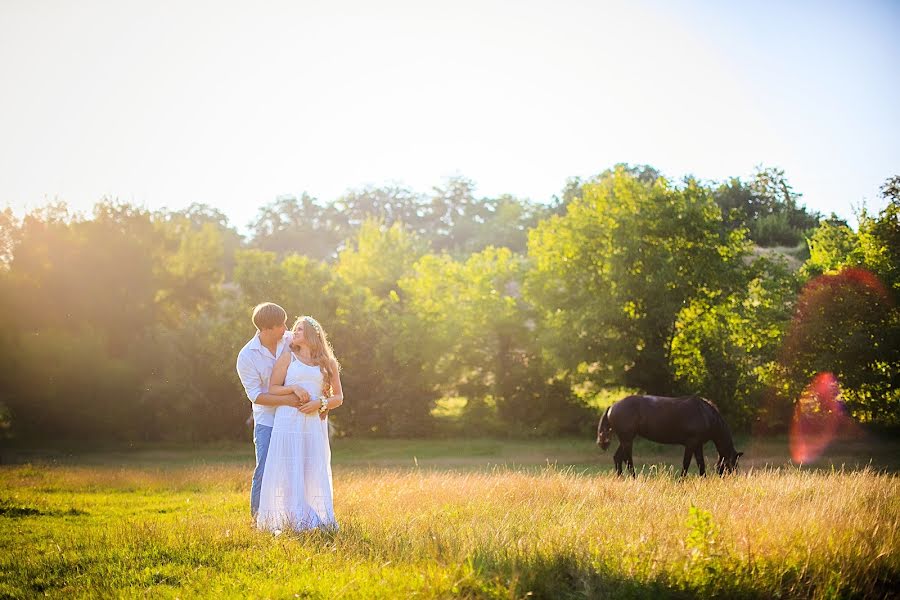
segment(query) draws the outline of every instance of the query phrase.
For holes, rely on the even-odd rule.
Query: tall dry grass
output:
[[[24,467],[0,469],[0,513],[0,595],[152,596],[383,597],[682,597],[687,596],[828,598],[889,596],[900,581],[897,541],[900,524],[900,479],[871,470],[826,472],[791,469],[754,471],[727,478],[676,478],[666,470],[632,479],[549,468],[534,473],[505,469],[476,472],[336,469],[336,508],[341,530],[273,536],[252,530],[246,513],[247,470],[234,466],[188,467],[175,469],[51,467]]]

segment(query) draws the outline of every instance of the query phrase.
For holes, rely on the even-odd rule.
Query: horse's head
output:
[[[612,431],[608,416],[609,412],[609,408],[607,408],[600,420],[598,424],[597,435],[597,443],[604,451],[610,446]]]
[[[732,473],[736,471],[739,457],[743,456],[743,452],[732,451],[728,456],[719,455],[716,468],[719,475],[723,475],[726,473]]]

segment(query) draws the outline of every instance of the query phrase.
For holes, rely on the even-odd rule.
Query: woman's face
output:
[[[306,345],[306,341],[304,333],[304,328],[301,323],[297,328],[293,330],[293,344],[299,346]]]

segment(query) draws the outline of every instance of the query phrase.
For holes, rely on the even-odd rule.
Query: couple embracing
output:
[[[267,302],[255,307],[251,316],[258,333],[238,353],[237,372],[253,407],[256,464],[251,487],[251,512],[258,528],[278,532],[286,529],[301,530],[323,527],[337,528],[333,507],[331,456],[328,433],[328,413],[344,403],[339,373],[340,367],[321,324],[309,316],[299,317],[291,329],[287,330],[287,313],[280,305]]]

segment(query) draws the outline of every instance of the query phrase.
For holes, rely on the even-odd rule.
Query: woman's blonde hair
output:
[[[314,365],[319,366],[323,376],[322,393],[330,397],[333,393],[333,383],[340,371],[340,367],[326,333],[320,324],[312,316],[300,316],[294,323],[292,331],[297,332],[299,327],[303,327],[303,335],[309,347],[312,361]],[[291,344],[292,351],[296,349],[295,345]]]

